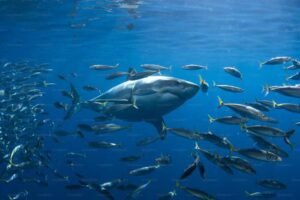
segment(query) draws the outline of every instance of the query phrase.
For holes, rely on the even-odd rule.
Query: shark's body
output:
[[[106,92],[97,97],[92,99],[84,106],[125,121],[145,121],[154,125],[161,135],[165,134],[163,130],[163,116],[180,106],[186,101],[194,96],[200,88],[196,84],[180,79],[171,77],[161,76],[150,76],[142,79],[126,81],[110,89]],[[79,98],[74,97],[73,105],[79,105]],[[73,112],[66,115],[71,116]],[[105,106],[102,104],[105,103]]]

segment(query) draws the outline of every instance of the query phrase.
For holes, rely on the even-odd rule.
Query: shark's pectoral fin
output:
[[[165,139],[167,133],[167,129],[165,127],[165,123],[163,118],[161,117],[157,118],[149,119],[145,120],[145,121],[151,124],[155,127],[159,134],[161,139]]]

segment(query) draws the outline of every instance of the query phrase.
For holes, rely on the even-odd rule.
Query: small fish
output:
[[[265,180],[260,180],[256,183],[259,185],[266,188],[273,189],[285,189],[288,187],[285,184],[277,180],[273,179],[263,179]]]
[[[273,107],[277,109],[282,109],[292,112],[296,113],[300,113],[300,104],[286,103],[276,103],[274,100],[273,103]]]
[[[219,108],[223,106],[225,106],[229,108],[235,112],[239,114],[243,117],[244,117],[260,121],[262,121],[274,123],[277,121],[267,116],[261,111],[248,105],[243,104],[231,103],[224,103],[222,99],[219,97],[218,96],[219,104]]]
[[[261,111],[266,112],[270,111],[270,108],[269,107],[257,102],[248,102],[250,103],[245,103],[245,104],[257,109]]]
[[[73,135],[73,133],[67,131],[61,130],[57,130],[59,131],[54,131],[54,135],[57,136],[61,137]]]
[[[283,64],[292,60],[292,58],[290,57],[284,56],[280,56],[282,57],[274,57],[266,61],[260,63],[260,65],[261,69],[264,65],[276,65]]]
[[[141,159],[143,157],[140,155],[130,155],[132,156],[128,156],[120,158],[120,161],[125,162],[134,162]]]
[[[267,191],[265,192],[254,192],[252,193],[245,191],[245,193],[247,197],[260,198],[272,198],[276,197],[276,193]]]
[[[241,73],[237,68],[233,67],[224,67],[224,71],[229,74],[233,76],[242,80],[242,74]]]
[[[199,75],[199,79],[200,85],[202,92],[207,93],[209,86],[209,84],[203,79],[201,75]]]
[[[85,188],[85,186],[78,184],[72,184],[68,185],[65,185],[65,188],[69,190],[79,190]]]
[[[88,142],[88,146],[92,147],[93,148],[118,148],[122,147],[122,145],[117,143],[113,143],[104,141],[91,141],[93,142]]]
[[[226,116],[218,118],[213,118],[212,116],[208,115],[209,121],[211,123],[215,122],[231,125],[238,125],[243,124],[247,122],[249,121],[247,120],[249,119],[235,116]]]
[[[112,118],[108,116],[98,116],[94,118],[94,122],[95,121],[101,122],[111,120]]]
[[[96,134],[103,134],[115,132],[129,129],[131,128],[131,125],[124,126],[112,123],[107,123],[109,124],[101,124],[92,126],[92,130],[96,132]]]
[[[81,130],[91,132],[93,131],[93,129],[90,125],[86,124],[78,124],[77,127]]]
[[[217,199],[213,196],[205,192],[198,189],[190,188],[191,187],[182,186],[179,182],[178,180],[176,183],[176,187],[186,192],[199,199],[204,200],[215,200]]]
[[[212,153],[208,151],[201,148],[200,147],[196,141],[195,146],[195,150],[200,152],[211,162],[216,165],[220,168],[225,172],[231,175],[235,174],[234,173],[232,169],[227,165],[221,156],[215,153]]]
[[[61,93],[64,97],[66,97],[70,99],[73,99],[73,94],[72,93],[65,90],[62,90]]]
[[[292,80],[296,80],[296,81],[300,80],[300,72],[298,72],[286,78],[287,81]]]
[[[171,164],[172,160],[170,155],[161,155],[161,156],[155,159],[155,163],[158,165],[167,165]]]
[[[53,170],[54,175],[59,178],[64,180],[67,181],[69,180],[69,177],[67,176],[65,176],[60,173],[59,172],[59,171],[55,169],[56,170]]]
[[[209,131],[208,133],[198,133],[201,135],[201,139],[207,141],[216,145],[222,148],[223,148],[227,149],[231,151],[235,151],[235,148],[229,140],[225,137],[221,137]]]
[[[230,85],[218,84],[216,84],[213,80],[213,86],[216,87],[217,87],[225,91],[228,91],[234,93],[240,93],[244,92],[244,88],[243,90],[242,88]]]
[[[263,92],[267,95],[271,92],[275,92],[283,95],[286,96],[298,98],[300,98],[300,85],[292,85],[276,86],[269,86],[267,85],[263,87]]]
[[[290,138],[295,132],[294,128],[293,130],[286,131],[286,132],[280,129],[268,126],[262,125],[256,125],[250,126],[242,125],[241,128],[247,132],[247,133],[264,136],[275,137],[282,137],[287,144],[293,149],[293,145],[290,140]]]
[[[29,193],[26,189],[25,191],[15,194],[11,195],[8,195],[9,200],[16,200],[22,198],[26,198],[27,200],[27,195],[28,197]]]
[[[80,130],[76,130],[75,134],[81,138],[85,138],[85,137],[82,131]]]
[[[256,171],[251,165],[248,161],[236,156],[227,156],[223,158],[223,161],[229,166],[242,172],[244,172],[250,174],[256,174]]]
[[[127,77],[127,80],[136,80],[140,79],[145,78],[159,72],[160,71],[150,70],[140,72],[136,72],[135,70],[130,68],[129,71],[129,73]]]
[[[194,64],[188,64],[190,65],[186,65],[182,66],[182,69],[187,70],[201,70],[202,69],[207,70],[208,68],[209,67],[205,66]]]
[[[175,190],[171,191],[166,194],[159,196],[158,200],[170,200],[174,199],[176,195],[177,195]]]
[[[67,81],[67,80],[64,76],[59,74],[58,77],[58,78],[62,80]]]
[[[172,70],[172,66],[168,67],[163,66],[155,64],[142,64],[141,67],[145,69],[157,71],[168,70],[172,71],[170,70]]]
[[[110,80],[122,77],[123,76],[127,76],[130,74],[127,72],[115,72],[111,74],[110,74],[105,77],[106,80]]]
[[[68,104],[63,103],[59,102],[54,102],[54,106],[58,109],[62,109],[66,111],[68,110]]]
[[[135,169],[130,171],[129,174],[129,175],[136,176],[146,175],[151,173],[155,171],[156,169],[160,168],[160,165],[150,165],[152,166],[147,166]]]
[[[200,140],[202,139],[201,135],[197,132],[195,131],[191,131],[186,129],[180,128],[166,128],[167,130],[176,135],[182,137],[192,140]]]
[[[146,183],[139,186],[128,195],[125,199],[126,200],[136,199],[144,189],[148,187],[152,181],[150,180],[146,182]]]
[[[288,153],[286,152],[278,146],[268,141],[262,137],[260,136],[255,135],[251,135],[251,139],[253,139],[256,143],[256,145],[260,148],[271,152],[281,157],[285,157],[284,158],[288,157]]]
[[[160,136],[156,135],[154,136],[152,136],[143,138],[140,140],[136,142],[136,146],[140,147],[149,145],[150,144],[154,143],[159,140],[160,140]]]
[[[274,107],[273,102],[274,101],[268,100],[257,100],[255,101],[269,108],[273,108]]]
[[[279,156],[269,151],[253,148],[250,148],[246,149],[240,149],[235,152],[241,153],[240,154],[250,158],[262,161],[273,162],[283,161],[281,160],[283,159]]]
[[[69,152],[64,155],[65,157],[70,159],[79,158],[86,158],[86,154],[71,152]]]
[[[192,174],[198,165],[198,164],[200,161],[199,155],[197,158],[195,158],[194,162],[189,165],[184,171],[180,177],[180,181],[181,180],[185,179]]]
[[[90,69],[97,70],[106,70],[117,69],[119,66],[119,64],[113,65],[115,66],[106,65],[94,64],[96,65],[92,65],[91,64]]]
[[[97,92],[101,93],[101,90],[100,90],[96,87],[90,85],[86,85],[82,87],[84,88],[83,89],[87,91],[99,91]]]

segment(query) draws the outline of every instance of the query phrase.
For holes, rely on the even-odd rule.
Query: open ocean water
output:
[[[300,59],[300,1],[268,0],[239,1],[231,0],[220,1],[214,0],[70,0],[0,0],[0,44],[1,80],[0,90],[5,92],[1,95],[0,168],[0,199],[65,199],[137,199],[150,200],[157,199],[171,191],[176,190],[176,195],[172,198],[181,200],[197,199],[176,185],[184,170],[195,161],[193,156],[195,141],[178,136],[167,130],[166,138],[144,146],[136,146],[137,141],[147,137],[157,137],[157,131],[151,124],[143,122],[130,122],[113,118],[103,122],[95,122],[93,118],[101,114],[82,108],[69,119],[64,119],[66,112],[53,103],[67,103],[69,111],[72,101],[61,94],[62,90],[70,91],[70,82],[77,89],[82,101],[91,99],[99,95],[98,89],[104,92],[117,85],[126,81],[126,76],[110,80],[104,78],[115,71],[127,72],[129,67],[142,71],[141,64],[155,64],[172,67],[154,75],[174,77],[189,81],[199,85],[199,74],[210,85],[206,94],[199,89],[196,95],[171,112],[163,116],[167,128],[179,128],[204,133],[209,131],[220,137],[226,137],[237,149],[248,148],[258,148],[253,140],[242,130],[240,125],[228,125],[216,122],[209,123],[208,114],[215,118],[229,115],[240,116],[227,107],[218,108],[218,95],[226,103],[247,103],[262,99],[284,103],[299,104],[299,98],[286,96],[272,91],[266,97],[262,90],[263,86],[267,85],[271,86],[296,85],[300,80],[285,80],[298,71],[284,69],[292,64],[291,59],[285,63],[260,67],[260,63],[278,56],[288,56],[295,60]],[[256,174],[249,174],[233,169],[234,174],[229,174],[213,163],[199,151],[200,163],[205,167],[205,178],[201,177],[198,168],[186,179],[180,181],[180,185],[203,191],[221,200],[257,199],[247,196],[245,192],[264,192],[268,191],[278,194],[272,199],[295,200],[300,198],[299,148],[300,144],[299,128],[294,124],[300,120],[299,114],[282,109],[270,108],[270,112],[264,112],[267,116],[278,120],[278,124],[251,120],[246,125],[264,125],[279,128],[285,131],[295,129],[295,133],[290,139],[295,146],[292,150],[281,138],[263,137],[289,153],[287,157],[278,162],[270,162],[255,160],[219,147],[212,143],[204,140],[197,141],[201,148],[222,156],[238,156],[248,161],[256,169]],[[47,63],[46,67],[54,71],[28,77],[30,82],[46,81],[57,85],[42,88],[41,97],[28,101],[21,97],[11,98],[14,93],[29,92],[20,88],[29,80],[21,81],[29,70],[19,70],[18,65],[36,67],[42,63]],[[84,136],[78,134],[78,124],[92,125],[112,123],[131,127],[117,132],[96,135],[93,131],[81,130]],[[142,167],[155,165],[155,159],[162,155],[170,155],[171,163],[167,165],[159,165],[158,169],[146,175],[131,176],[128,171]],[[256,183],[263,179],[275,179],[285,184],[287,189],[265,188]],[[105,141],[121,144],[121,148],[92,148],[87,144],[92,141]],[[213,82],[237,86],[246,90],[241,93],[232,93],[213,86]],[[242,80],[232,76],[222,69],[227,66],[235,66],[242,74]],[[111,65],[119,64],[118,69],[106,70],[94,70],[89,67],[96,64]],[[196,64],[208,66],[207,70],[184,70],[180,67],[188,64]],[[120,179],[133,187],[127,188],[123,183],[109,188],[100,184]],[[33,111],[23,113],[22,108],[32,110],[35,104],[42,104],[44,111],[38,114]],[[137,161],[123,162],[120,158],[132,155],[141,156]],[[39,128],[33,122],[46,119],[52,121]],[[35,149],[31,145],[39,139],[43,145]],[[72,152],[81,154],[68,159],[66,154]],[[137,188],[146,183],[150,184],[138,193]],[[82,86],[94,86],[96,90],[88,91]],[[19,145],[23,145],[14,156],[12,152]],[[157,85],[156,90],[163,93],[163,86]],[[13,162],[26,164],[23,166],[14,166]],[[9,109],[18,105],[19,109]],[[146,103],[151,105],[152,98]],[[34,120],[26,121],[27,117]],[[15,178],[9,179],[15,174]]]

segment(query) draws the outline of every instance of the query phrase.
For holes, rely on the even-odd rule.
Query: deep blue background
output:
[[[217,109],[217,96],[221,96],[225,102],[250,102],[264,97],[261,91],[264,84],[277,85],[284,83],[287,75],[293,73],[284,71],[281,66],[272,66],[259,69],[259,62],[275,56],[290,56],[300,59],[300,1],[268,0],[241,1],[229,0],[224,1],[208,0],[201,1],[193,0],[145,0],[135,9],[129,10],[119,7],[124,1],[29,1],[10,0],[0,2],[0,57],[2,61],[13,61],[28,60],[34,63],[49,63],[55,72],[48,75],[47,80],[58,83],[56,87],[50,89],[43,99],[51,111],[51,117],[58,124],[63,124],[63,129],[75,131],[77,122],[92,123],[93,118],[97,114],[84,110],[67,122],[62,122],[64,113],[55,109],[51,104],[55,101],[69,102],[59,94],[61,89],[67,89],[69,85],[57,78],[57,74],[63,74],[76,85],[83,99],[93,98],[97,93],[82,91],[82,85],[94,85],[104,91],[125,80],[121,79],[106,81],[103,77],[110,72],[93,71],[88,69],[91,64],[120,64],[120,70],[126,71],[128,67],[137,67],[144,63],[155,63],[173,67],[173,71],[162,73],[198,83],[198,72],[184,71],[180,69],[181,65],[195,63],[208,66],[209,70],[199,72],[211,86],[214,79],[217,83],[232,84],[245,88],[245,93],[233,94],[211,87],[208,94],[199,93],[179,109],[164,117],[168,127],[179,127],[204,131],[210,130],[221,136],[227,136],[236,147],[252,147],[253,143],[238,127],[208,123],[207,115],[220,116],[233,113],[225,108]],[[61,144],[54,144],[51,139],[47,140],[47,147],[53,151],[53,165],[63,173],[72,176],[72,171],[76,171],[101,182],[123,177],[137,184],[144,184],[149,178],[154,181],[142,194],[142,199],[156,199],[157,194],[166,193],[174,188],[175,182],[185,167],[192,162],[191,153],[195,144],[191,141],[169,134],[167,139],[143,148],[136,147],[135,143],[138,139],[156,134],[155,130],[150,125],[136,122],[130,132],[125,131],[105,136],[96,136],[86,133],[86,140],[75,137],[61,138]],[[245,199],[244,191],[259,191],[264,190],[254,183],[261,178],[276,178],[288,184],[288,190],[279,191],[277,199],[300,199],[299,184],[300,180],[299,169],[299,136],[297,132],[293,138],[296,148],[291,152],[281,139],[272,140],[290,152],[290,157],[279,164],[252,161],[258,173],[255,177],[237,172],[232,176],[226,174],[204,158],[202,158],[207,170],[207,180],[202,180],[196,173],[182,184],[201,189],[215,195],[219,199]],[[80,191],[68,191],[64,189],[65,182],[57,179],[49,172],[49,188],[32,185],[10,185],[0,184],[0,198],[6,198],[7,193],[21,191],[25,188],[30,191],[29,199],[79,199],[83,198],[100,199],[96,192],[86,190]],[[170,154],[173,159],[173,165],[161,168],[149,176],[141,177],[128,177],[128,171],[139,166],[150,165],[161,153]],[[280,120],[279,127],[285,130],[291,129],[300,117],[282,110],[274,110],[267,114]],[[122,143],[125,147],[120,150],[92,150],[87,147],[86,142],[99,139]],[[70,151],[83,152],[89,156],[73,169],[66,166],[63,154]],[[223,66],[237,66],[243,74],[243,81],[233,78],[223,72]],[[131,154],[144,154],[143,159],[130,165],[119,162],[118,158]],[[296,99],[270,94],[267,99],[273,99],[279,102],[300,102]],[[202,146],[225,156],[228,152],[203,142]],[[193,199],[179,189],[177,199]],[[123,199],[125,194],[114,190],[115,199]],[[78,78],[71,78],[69,74],[76,71]],[[125,27],[130,23],[134,25],[133,31]],[[84,28],[74,28],[77,24],[85,24]],[[51,134],[49,129],[46,135]]]

